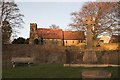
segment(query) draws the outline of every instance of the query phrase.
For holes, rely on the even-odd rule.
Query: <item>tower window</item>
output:
[[[83,42],[81,39],[81,44]]]
[[[67,45],[67,40],[66,43]]]

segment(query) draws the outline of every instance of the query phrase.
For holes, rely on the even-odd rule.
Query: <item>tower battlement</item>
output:
[[[36,31],[37,29],[37,23],[30,23],[30,31]]]
[[[37,37],[37,33],[36,35],[37,29],[37,23],[30,23],[30,39],[29,43],[32,44],[35,38],[36,40]]]
[[[37,29],[37,23],[30,23],[30,27],[36,27]]]
[[[30,25],[37,25],[37,23],[30,23]]]

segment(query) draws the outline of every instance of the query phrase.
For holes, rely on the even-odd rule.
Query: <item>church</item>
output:
[[[37,24],[35,23],[30,23],[30,37],[29,44],[40,44],[45,45],[49,45],[53,46],[51,45],[67,46],[79,46],[86,43],[84,31],[63,31],[62,29],[58,28],[37,28]]]

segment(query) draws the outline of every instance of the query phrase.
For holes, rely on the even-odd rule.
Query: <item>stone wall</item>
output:
[[[64,54],[65,52],[64,47],[60,46],[59,47],[57,46],[50,46],[36,45],[18,44],[13,44],[15,45],[11,44],[13,45],[3,45],[2,48],[2,53],[3,61],[8,61],[8,63],[11,59],[11,57],[33,57],[35,58],[35,62],[38,63],[64,63],[65,61],[65,56],[64,58],[65,54]]]
[[[3,45],[2,48],[2,56],[3,62],[10,62],[11,58],[14,57],[33,57],[35,58],[35,62],[38,63],[62,63],[60,64],[66,63],[66,60],[69,59],[67,55],[66,54],[66,48],[69,52],[71,57],[70,56],[71,63],[83,63],[83,58],[84,50],[83,50],[79,47],[72,46],[72,47],[55,46],[51,46],[37,45],[21,44],[13,44],[15,45],[11,44],[13,45]],[[105,51],[96,51],[98,60],[98,62],[96,63],[100,64],[104,64],[104,63],[108,64],[108,63],[112,64],[116,64],[120,63],[120,51],[118,50],[113,50],[107,51],[103,50]]]
[[[63,44],[62,40],[60,39],[43,39],[43,45],[46,46],[62,46]]]
[[[117,50],[119,48],[119,44],[117,43],[112,43],[106,44],[108,43],[104,44],[101,44],[101,49],[105,50],[103,49],[108,50]]]

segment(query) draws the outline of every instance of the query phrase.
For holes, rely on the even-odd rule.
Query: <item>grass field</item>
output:
[[[114,78],[118,78],[119,75],[118,72],[119,71],[118,68],[109,67],[105,68],[94,68],[96,67],[91,68],[77,67],[63,67],[63,64],[41,64],[37,65],[33,65],[30,67],[26,66],[28,65],[18,66],[14,68],[11,67],[13,66],[8,65],[10,66],[3,66],[2,72],[3,70],[2,77],[5,78],[81,78],[81,71],[84,70],[106,70],[112,72],[112,77]]]

